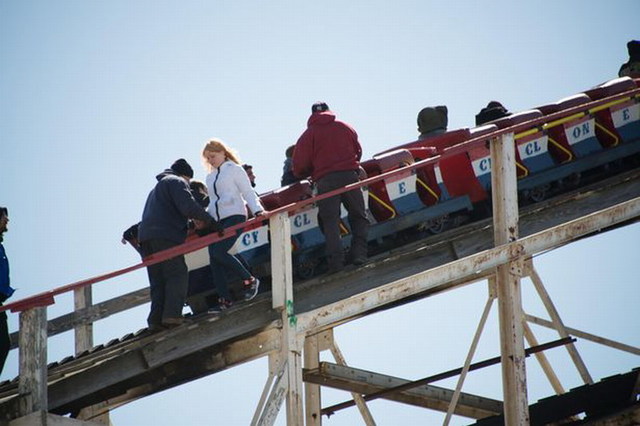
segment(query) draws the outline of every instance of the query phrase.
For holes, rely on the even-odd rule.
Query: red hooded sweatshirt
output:
[[[356,131],[349,125],[336,119],[335,114],[330,111],[313,113],[308,120],[308,128],[300,137],[296,144],[293,159],[293,170],[295,175],[300,178],[312,177],[315,181],[332,172],[341,171],[358,170],[362,152]]]

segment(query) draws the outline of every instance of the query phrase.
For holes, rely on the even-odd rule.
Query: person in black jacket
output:
[[[632,40],[627,43],[627,47],[629,56],[629,60],[621,66],[618,73],[619,77],[623,77],[627,76],[633,78],[640,78],[640,40]]]
[[[190,190],[189,181],[193,176],[193,168],[183,159],[179,159],[168,169],[156,176],[158,182],[148,196],[138,231],[138,237],[143,255],[147,256],[181,244],[185,241],[187,235],[188,219],[193,219],[203,227],[216,228],[217,223],[194,198]],[[151,331],[179,325],[184,322],[182,311],[186,298],[188,286],[188,272],[183,254],[168,260],[148,267],[151,297],[151,306],[149,315],[147,320]]]

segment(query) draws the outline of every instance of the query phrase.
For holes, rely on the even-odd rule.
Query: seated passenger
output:
[[[491,121],[504,117],[511,115],[511,114],[500,102],[494,101],[490,101],[485,108],[482,109],[475,117],[475,122],[476,126],[480,126]]]
[[[419,113],[417,118],[418,130],[420,132],[419,139],[420,140],[441,134],[446,132],[448,123],[448,111],[446,106],[437,106],[435,107],[424,107]]]
[[[296,178],[293,172],[293,155],[295,147],[295,144],[288,147],[285,152],[285,156],[286,156],[283,167],[283,174],[281,178],[281,186],[286,186],[294,183],[299,181],[300,179]]]
[[[627,76],[633,78],[640,78],[640,40],[632,40],[627,43],[627,45],[629,56],[629,61],[623,64],[620,68],[619,73],[618,72],[619,77],[623,77]]]
[[[242,167],[245,171],[250,182],[251,187],[255,189],[256,185],[255,180],[256,178],[253,172],[253,166],[248,164],[242,164]]]
[[[205,183],[198,180],[192,179],[190,182],[190,189],[193,196],[198,203],[205,208],[209,206],[209,200],[208,191]]]

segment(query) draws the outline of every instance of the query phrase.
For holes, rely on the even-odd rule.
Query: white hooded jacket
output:
[[[228,217],[235,215],[247,216],[246,205],[254,215],[259,212],[264,210],[259,198],[251,186],[250,182],[243,168],[239,165],[231,161],[227,160],[221,164],[219,168],[213,168],[212,172],[207,175],[206,180],[210,201],[207,211],[214,219],[219,221]]]

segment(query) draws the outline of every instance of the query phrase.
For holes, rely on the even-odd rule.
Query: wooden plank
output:
[[[463,367],[447,410],[445,419],[443,422],[443,426],[447,426],[450,422],[452,416],[456,407],[461,394],[464,381],[468,372],[479,341],[495,298],[490,294],[486,303],[470,347]],[[491,278],[490,288],[494,287],[495,278]]]
[[[549,230],[453,262],[412,275],[361,293],[355,296],[346,298],[314,310],[298,315],[298,328],[308,334],[313,334],[382,307],[397,300],[413,296],[427,290],[434,290],[454,280],[473,276],[479,271],[489,270],[506,263],[515,258],[523,258],[566,243],[574,239],[617,223],[638,217],[640,213],[640,198],[638,198],[553,228]]]
[[[20,408],[20,415],[26,415],[33,412],[47,411],[48,407],[47,376],[47,360],[46,307],[37,307],[21,312],[19,316],[20,332],[19,380],[18,390],[24,402]]]
[[[361,415],[366,426],[375,426],[376,423],[363,397],[358,393],[352,392],[351,394]],[[346,360],[344,356],[338,346],[336,342],[332,338],[331,352],[337,364],[343,366],[347,366]]]
[[[560,381],[543,351],[535,354],[535,356],[556,394],[561,394],[565,392],[565,391]],[[539,343],[535,336],[533,332],[525,321],[524,326],[525,338],[530,346],[538,346]]]
[[[561,338],[568,337],[569,335],[563,322],[540,277],[535,268],[531,267],[530,277],[538,294],[553,322],[555,328]],[[591,384],[593,380],[575,345],[571,344],[566,346],[566,348],[584,383]]]
[[[304,376],[305,381],[321,384],[330,387],[360,394],[371,394],[409,383],[409,380],[381,374],[365,370],[323,362],[317,370],[305,371]],[[454,392],[448,389],[431,385],[423,385],[411,389],[382,396],[386,399],[440,411],[446,412]],[[502,412],[502,402],[466,393],[461,393],[460,398],[455,410],[455,414],[472,418],[482,418],[490,415],[494,415]]]
[[[305,426],[321,426],[322,420],[320,412],[321,406],[321,394],[319,385],[311,383],[304,383],[305,407]],[[313,335],[305,338],[304,345],[304,369],[314,369],[318,368],[320,360],[320,354],[318,340],[318,335]]]
[[[506,423],[510,425],[528,426],[529,422],[524,345],[523,318],[520,280],[522,269],[519,260],[523,257],[516,255],[506,263],[497,266],[495,275],[498,294],[498,304],[504,408]],[[519,221],[517,179],[516,173],[514,133],[509,133],[491,141],[491,176],[495,246],[501,246],[519,240]]]
[[[117,297],[70,313],[53,319],[48,322],[47,330],[50,337],[70,330],[79,325],[89,322],[94,322],[108,317],[112,315],[141,305],[149,302],[149,288],[146,287]],[[12,344],[11,349],[18,348],[18,332],[11,333]]]
[[[638,355],[640,355],[640,348],[619,342],[589,333],[573,328],[565,326],[565,330],[571,335],[616,349]],[[528,314],[525,315],[526,320],[535,324],[543,326],[548,328],[555,329],[553,322]]]

